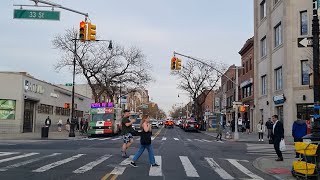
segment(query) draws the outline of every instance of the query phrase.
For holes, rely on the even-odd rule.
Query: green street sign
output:
[[[70,83],[66,83],[65,86],[72,86],[74,84]]]
[[[28,19],[45,20],[60,20],[60,12],[56,11],[52,11],[34,10],[29,10],[19,9],[15,9],[14,12],[14,18],[19,19]]]

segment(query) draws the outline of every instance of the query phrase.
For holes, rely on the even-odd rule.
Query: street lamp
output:
[[[239,88],[238,90],[239,86],[238,77],[239,73],[239,69],[240,69],[244,68],[242,67],[237,66],[234,68],[236,72],[236,81],[235,83],[233,82],[234,83],[236,87],[234,88],[236,88],[235,91],[236,91],[235,94],[235,102],[238,102],[239,92],[238,93]],[[234,138],[235,140],[239,139],[238,124],[238,105],[235,105],[236,109],[235,107],[235,127]]]
[[[72,99],[71,120],[71,125],[69,133],[69,137],[75,137],[75,129],[74,129],[76,124],[78,124],[78,120],[75,117],[75,108],[74,103],[75,85],[75,76],[76,60],[77,56],[78,58],[77,51],[77,46],[76,42],[79,40],[83,40],[75,38],[71,40],[74,41],[74,51],[73,68],[73,75],[72,92]],[[93,40],[96,41],[107,41],[109,42],[108,49],[111,50],[112,48],[112,40]],[[90,41],[92,41],[91,39]]]

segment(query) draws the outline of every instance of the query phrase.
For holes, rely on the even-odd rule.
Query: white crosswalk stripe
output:
[[[188,157],[184,156],[179,156],[180,159],[185,171],[187,176],[190,177],[199,177],[199,176],[196,169],[194,167],[190,161]]]
[[[96,166],[103,162],[104,161],[110,158],[113,155],[106,154],[108,155],[105,155],[101,157],[100,157],[94,161],[87,164],[81,167],[74,171],[72,172],[75,173],[83,173],[88,171],[92,169]]]
[[[131,161],[133,157],[133,155],[130,156],[130,157],[122,161],[119,165],[120,166],[116,166],[112,171],[110,174],[120,175],[123,174],[126,168],[125,166],[129,164]]]
[[[164,141],[168,139],[166,137],[162,137],[162,141]]]
[[[0,160],[0,163],[6,162],[14,160],[23,158],[35,155],[40,154],[38,153],[28,153],[26,154],[17,156],[9,158],[3,159]]]
[[[152,140],[153,140],[157,137],[152,136],[151,139]]]
[[[247,148],[247,154],[258,155],[268,156],[272,156],[276,157],[277,156],[275,152],[273,144],[252,144],[248,143],[246,144]],[[294,146],[292,145],[286,145],[287,150],[281,153],[284,155],[290,155],[295,153]]]
[[[179,139],[178,138],[174,138],[174,140],[179,141]]]
[[[119,138],[110,139],[114,141],[117,140],[121,139],[121,137],[117,137]]]
[[[223,179],[235,179],[223,169],[219,166],[219,164],[214,161],[213,158],[210,158],[206,157],[205,159],[213,170]]]
[[[37,158],[29,160],[22,162],[17,163],[12,165],[7,166],[3,168],[0,168],[0,171],[7,171],[9,169],[15,168],[29,164],[42,160],[46,158],[48,158],[56,156],[62,154],[60,153],[54,153],[50,155],[44,156]]]
[[[191,142],[192,140],[191,139],[187,139],[187,141]]]
[[[0,152],[0,158],[2,156],[6,156],[20,153],[18,152]]]
[[[107,138],[98,139],[102,141],[103,140],[108,140],[112,138],[109,137]]]
[[[202,139],[202,141],[208,142],[212,142],[213,141]]]
[[[262,180],[264,179],[260,177],[250,171],[238,162],[238,160],[232,159],[227,159],[230,163],[231,164],[237,168],[248,176],[255,180]],[[246,162],[248,162],[247,160]]]
[[[150,176],[160,176],[164,175],[162,173],[162,161],[161,156],[155,156],[155,162],[159,165],[158,167],[154,167],[150,166],[149,175]]]
[[[197,139],[193,139],[200,142],[205,142],[203,140]]]
[[[79,158],[84,155],[86,154],[79,154],[74,156],[73,156],[69,158],[62,160],[46,165],[35,170],[32,171],[34,172],[44,172],[51,169],[61,165],[69,162]]]

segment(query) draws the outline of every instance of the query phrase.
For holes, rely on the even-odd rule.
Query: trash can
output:
[[[48,138],[49,128],[48,126],[43,126],[41,129],[41,138]]]

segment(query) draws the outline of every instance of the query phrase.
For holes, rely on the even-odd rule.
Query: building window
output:
[[[260,41],[261,47],[261,57],[262,57],[266,56],[267,52],[267,48],[266,37],[265,35]]]
[[[300,27],[301,35],[308,35],[308,24],[307,11],[301,11],[300,14]]]
[[[267,79],[266,75],[265,75],[261,77],[261,95],[266,95],[267,91]]]
[[[49,114],[53,114],[53,106],[44,104],[40,104],[38,107],[38,113]]]
[[[250,60],[250,70],[252,70],[252,58],[250,58],[249,62]]]
[[[248,87],[243,87],[242,90],[242,94],[243,98],[246,98],[251,96],[252,94],[252,86],[246,86]]]
[[[245,64],[243,63],[242,65],[243,69],[242,70],[244,76],[245,73]]]
[[[260,20],[261,20],[266,17],[266,4],[265,0],[263,0],[260,4]]]
[[[63,116],[70,116],[70,109],[60,107],[56,107],[56,113],[55,111],[56,115]]]
[[[314,112],[314,108],[313,110],[314,105],[312,104],[297,104],[297,114],[301,114],[302,115],[302,119],[305,120],[310,120],[311,116],[313,116]]]
[[[301,85],[309,85],[310,80],[309,71],[308,60],[302,60],[301,63]]]
[[[275,88],[276,92],[278,90],[282,90],[283,84],[282,69],[282,67],[275,69]]]
[[[276,47],[282,44],[282,33],[281,22],[276,26],[274,27],[275,35],[275,47]]]
[[[277,108],[276,106],[276,111],[278,116],[278,120],[282,122],[283,123],[284,122],[283,113],[283,106],[278,106]]]

